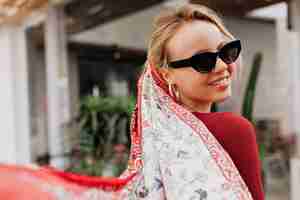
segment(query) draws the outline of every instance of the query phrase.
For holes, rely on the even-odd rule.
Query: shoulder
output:
[[[253,125],[249,120],[242,116],[238,114],[230,112],[221,112],[217,114],[219,115],[219,119],[220,120],[224,123],[224,125],[227,127],[231,129],[242,133],[249,134],[255,134],[255,129]]]
[[[231,112],[221,112],[217,114],[219,115],[219,117],[223,120],[227,121],[228,122],[232,122],[237,123],[241,125],[250,126],[252,126],[252,123],[246,118],[239,114]]]

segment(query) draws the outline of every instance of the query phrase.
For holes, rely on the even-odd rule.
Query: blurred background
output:
[[[186,1],[180,0],[8,0],[0,0],[0,53],[1,57],[0,76],[0,162],[6,163],[50,165],[68,171],[95,176],[117,176],[126,168],[130,145],[130,121],[136,98],[136,82],[146,59],[147,45],[152,29],[152,21],[162,8],[175,6]],[[214,9],[223,19],[225,24],[236,37],[241,39],[243,47],[243,66],[240,76],[233,82],[233,96],[221,104],[215,105],[214,111],[227,111],[239,113],[249,119],[256,128],[257,140],[262,168],[262,176],[267,200],[300,200],[300,151],[298,147],[300,143],[300,20],[300,0],[191,0],[190,2],[206,5]]]

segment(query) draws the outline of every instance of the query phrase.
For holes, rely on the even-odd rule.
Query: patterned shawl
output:
[[[173,200],[252,200],[251,195],[229,155],[203,123],[189,111],[174,101],[168,93],[168,89],[154,66],[148,62],[138,82],[138,96],[137,105],[131,121],[131,136],[132,144],[127,168],[119,178],[99,177],[89,177],[65,172],[49,167],[42,167],[35,169],[22,166],[0,165],[0,199],[13,200],[29,199],[68,200]]]

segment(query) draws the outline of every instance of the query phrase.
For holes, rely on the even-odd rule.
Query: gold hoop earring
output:
[[[169,83],[168,84],[169,92],[172,97],[178,102],[180,102],[180,94],[178,90],[179,89],[175,89],[173,86],[174,85],[175,87],[175,84]]]

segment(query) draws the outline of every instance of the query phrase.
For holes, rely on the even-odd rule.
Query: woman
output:
[[[11,166],[1,165],[0,170],[0,198],[8,200],[35,199],[63,200],[74,199],[79,200],[108,199],[129,200],[133,199],[170,200],[190,200],[194,199],[207,200],[223,200],[227,199],[260,200],[264,199],[260,175],[260,168],[253,126],[246,119],[231,113],[210,113],[212,103],[223,101],[231,95],[231,79],[238,66],[241,47],[240,41],[235,39],[224,26],[220,20],[213,11],[203,6],[192,4],[188,4],[177,9],[171,9],[163,12],[157,19],[148,51],[148,59],[145,65],[145,69],[138,82],[138,99],[131,126],[131,136],[132,142],[130,158],[127,168],[119,178],[91,177],[83,176],[62,172],[56,169],[43,167],[34,169],[18,166]]]

